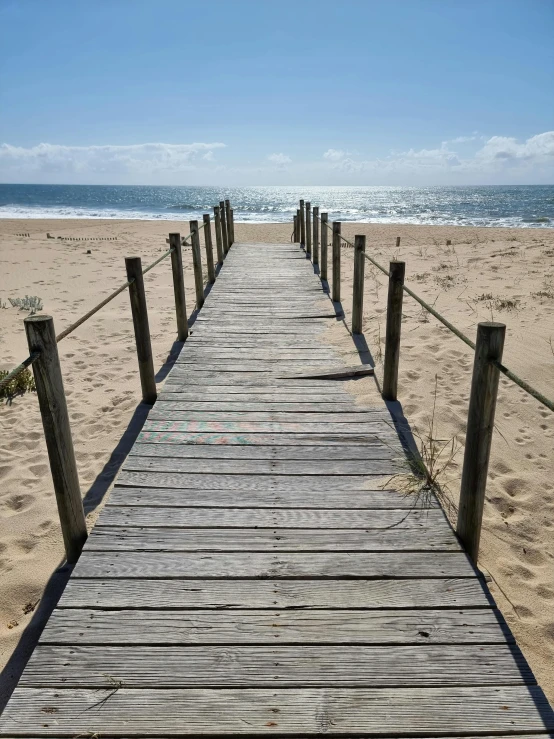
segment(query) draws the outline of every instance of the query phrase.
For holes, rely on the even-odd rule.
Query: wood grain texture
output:
[[[265,475],[261,482],[257,475],[223,474],[208,474],[150,472],[146,471],[138,472],[122,470],[117,479],[117,485],[122,486],[138,487],[203,488],[221,490],[251,491],[259,488],[261,484],[274,490],[295,487],[298,491],[307,490],[317,491],[321,489],[321,480],[317,475],[307,476],[273,475]],[[361,490],[375,488],[375,479],[382,478],[381,473],[374,476],[338,476],[334,478],[331,487],[338,491]]]
[[[380,431],[370,434],[295,433],[295,432],[275,434],[253,433],[243,432],[239,433],[203,432],[186,432],[172,431],[170,425],[168,430],[159,429],[159,426],[168,426],[162,422],[145,422],[145,429],[137,437],[139,442],[196,445],[215,445],[219,447],[227,444],[231,446],[243,445],[249,448],[256,445],[291,446],[342,446],[348,445],[357,446],[364,443],[373,444],[383,443],[388,447],[396,448],[398,441],[389,428],[388,433]]]
[[[338,553],[206,553],[126,552],[97,552],[90,550],[76,565],[73,578],[147,578],[156,579],[179,578],[277,578],[325,578],[394,578],[398,579],[425,578],[475,577],[475,573],[465,554],[460,552]]]
[[[315,509],[295,508],[291,509],[273,508],[180,508],[117,506],[110,504],[104,509],[102,521],[103,526],[130,526],[176,528],[194,528],[199,527],[222,528],[280,528],[313,529],[318,530],[348,528],[346,529],[379,530],[394,528],[399,531],[415,529],[453,534],[441,509],[413,510],[376,509],[368,510],[342,509]]]
[[[183,488],[131,488],[115,485],[106,505],[123,506],[205,507],[216,508],[220,507],[233,508],[278,508],[347,509],[411,509],[415,507],[421,510],[423,506],[438,507],[438,503],[434,499],[422,501],[415,506],[413,497],[403,495],[394,490],[341,491],[331,490],[322,495],[320,490],[299,490],[292,485],[280,486],[276,489],[271,487],[267,488],[261,484],[258,488],[248,491],[241,491],[239,496],[235,490],[213,490],[202,487],[197,489]]]
[[[247,475],[265,475],[314,476],[323,477],[353,475],[365,476],[370,475],[389,475],[408,471],[408,465],[400,460],[389,459],[349,460],[285,460],[211,459],[208,466],[204,460],[186,458],[181,459],[174,455],[168,457],[132,455],[128,457],[124,465],[124,470],[187,473],[202,473],[208,468],[211,474],[217,473]]]
[[[337,461],[345,461],[368,462],[374,459],[388,459],[396,457],[399,453],[395,449],[379,442],[369,442],[365,445],[353,445],[335,446],[332,453],[333,460],[329,460],[329,450],[321,446],[305,446],[301,447],[294,445],[283,446],[271,445],[263,445],[253,446],[235,444],[214,446],[198,444],[175,444],[159,442],[150,443],[136,442],[132,448],[129,456],[170,458],[175,457],[181,459],[256,460],[325,462],[333,464]]]
[[[367,609],[486,608],[491,606],[492,601],[477,578],[443,578],[398,580],[390,579],[266,579],[203,579],[191,578],[184,580],[138,578],[131,579],[70,579],[58,605],[59,608],[146,609],[158,610],[187,609],[238,609],[253,608],[274,609],[329,609],[344,608],[347,604],[349,609]]]
[[[69,609],[62,608],[54,611],[41,639],[43,645],[120,645],[253,644],[265,645],[300,644],[392,644],[415,645],[440,644],[503,644],[514,639],[500,624],[499,616],[494,609],[443,610],[439,609],[417,610],[355,610],[347,609],[325,610],[237,610],[225,612],[211,610],[179,611],[120,610],[116,611]]]
[[[106,688],[109,684],[106,674],[121,682],[128,688],[215,687],[295,687],[299,685],[307,687],[382,687],[518,685],[536,682],[517,648],[506,644],[484,645],[463,644],[400,646],[396,645],[376,646],[323,646],[303,645],[301,649],[293,646],[147,646],[90,646],[73,644],[56,646],[40,645],[35,650],[20,682],[21,687],[63,687],[69,685],[79,688]]]
[[[334,551],[346,552],[353,551],[461,551],[461,546],[455,537],[443,527],[429,527],[422,531],[415,529],[363,530],[341,529],[317,530],[310,529],[212,528],[178,528],[178,523],[174,528],[138,527],[131,524],[127,527],[115,527],[103,524],[97,526],[91,534],[87,546],[87,551],[190,551],[194,552],[251,551],[303,551],[307,552]]]
[[[116,691],[107,681],[102,690],[86,688],[18,688],[0,721],[0,733],[6,736],[21,736],[22,725],[36,736],[71,737],[96,733],[128,739],[132,736],[168,737],[230,735],[252,735],[287,734],[292,736],[331,733],[337,735],[382,737],[385,726],[387,736],[442,736],[447,726],[450,735],[512,734],[554,731],[554,717],[542,692],[535,686],[506,686],[357,689],[324,688],[270,689],[195,689],[139,690],[122,687]]]

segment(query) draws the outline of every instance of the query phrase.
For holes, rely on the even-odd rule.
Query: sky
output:
[[[216,185],[383,185],[554,184],[554,0],[217,0],[0,0],[0,182],[82,184]]]

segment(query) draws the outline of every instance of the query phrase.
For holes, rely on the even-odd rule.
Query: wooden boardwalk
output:
[[[118,477],[117,484],[0,722],[1,737],[169,737],[234,735],[332,735],[386,737],[466,737],[548,735],[554,728],[553,714],[507,629],[436,502],[414,511],[413,501],[392,490],[380,489],[380,480],[402,468],[402,452],[385,406],[365,407],[355,403],[339,381],[294,377],[336,367],[341,362],[324,337],[334,311],[311,267],[296,245],[234,245],[151,414]]]

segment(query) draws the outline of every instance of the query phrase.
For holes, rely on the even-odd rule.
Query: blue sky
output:
[[[382,185],[554,183],[554,0],[279,0],[213,0],[209,2],[175,0],[0,0],[0,181],[117,184],[199,184]]]

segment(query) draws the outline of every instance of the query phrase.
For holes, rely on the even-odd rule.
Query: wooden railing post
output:
[[[221,229],[222,239],[224,254],[226,256],[230,248],[228,228],[227,223],[226,217],[225,202],[221,200],[219,204],[220,211],[220,215]]]
[[[225,202],[225,213],[228,235],[228,243],[229,249],[233,245],[232,227],[232,222],[230,210],[230,199],[225,199],[224,204]]]
[[[311,206],[310,202],[305,202],[305,249],[307,257],[311,257],[312,228],[311,213]]]
[[[297,228],[298,224],[297,215],[293,215],[293,243],[297,243]]]
[[[297,229],[295,243],[300,243],[301,236],[300,215],[300,209],[297,209],[296,215]]]
[[[457,534],[473,562],[477,563],[492,437],[499,380],[499,371],[492,361],[501,362],[506,328],[504,324],[492,322],[484,322],[478,324],[467,426],[457,525]]]
[[[216,245],[218,258],[218,262],[220,265],[223,264],[224,258],[224,252],[222,238],[222,232],[220,216],[220,210],[219,206],[214,206],[214,218],[216,241]]]
[[[385,357],[384,364],[382,397],[387,400],[396,401],[397,397],[399,360],[402,316],[403,289],[405,270],[405,262],[397,261],[390,262],[386,326]]]
[[[33,315],[24,320],[25,329],[30,353],[40,351],[40,356],[33,364],[33,371],[52,476],[66,554],[67,561],[72,564],[76,562],[87,537],[86,524],[81,495],[65,395],[54,328],[53,318],[46,315]]]
[[[133,321],[143,400],[146,404],[153,404],[157,398],[157,394],[153,361],[147,308],[141,262],[141,257],[127,257],[125,261],[128,282],[130,280],[129,292]]]
[[[332,241],[332,269],[333,273],[332,282],[332,300],[335,302],[340,302],[341,298],[341,287],[340,283],[341,277],[341,222],[335,221],[332,225],[333,232]]]
[[[312,260],[314,265],[318,265],[319,261],[319,207],[314,205],[313,212],[313,242],[312,247],[313,255]]]
[[[328,213],[323,212],[321,215],[321,257],[320,276],[321,280],[328,281]]]
[[[352,325],[352,334],[360,334],[363,332],[363,310],[364,288],[365,258],[366,237],[363,235],[355,235],[355,242],[354,265],[353,290]]]
[[[213,248],[211,230],[210,214],[203,214],[204,234],[205,247],[207,264],[208,279],[211,284],[215,283],[215,272],[213,254]]]
[[[191,242],[192,247],[193,267],[195,283],[196,305],[197,309],[201,308],[204,302],[204,291],[202,267],[201,257],[200,242],[198,228],[198,221],[194,220],[189,222],[192,237]]]
[[[400,247],[401,237],[399,236],[397,237],[396,238],[396,248],[398,248]]]
[[[299,203],[300,205],[300,243],[301,247],[305,245],[305,240],[306,228],[304,208],[304,201],[302,198]]]
[[[231,234],[231,243],[234,244],[235,242],[234,221],[234,211],[232,207],[229,212],[230,214]]]
[[[175,304],[177,328],[178,341],[185,341],[188,336],[188,320],[187,316],[182,255],[181,237],[179,233],[170,233],[169,238],[170,248],[172,249],[171,258]]]

